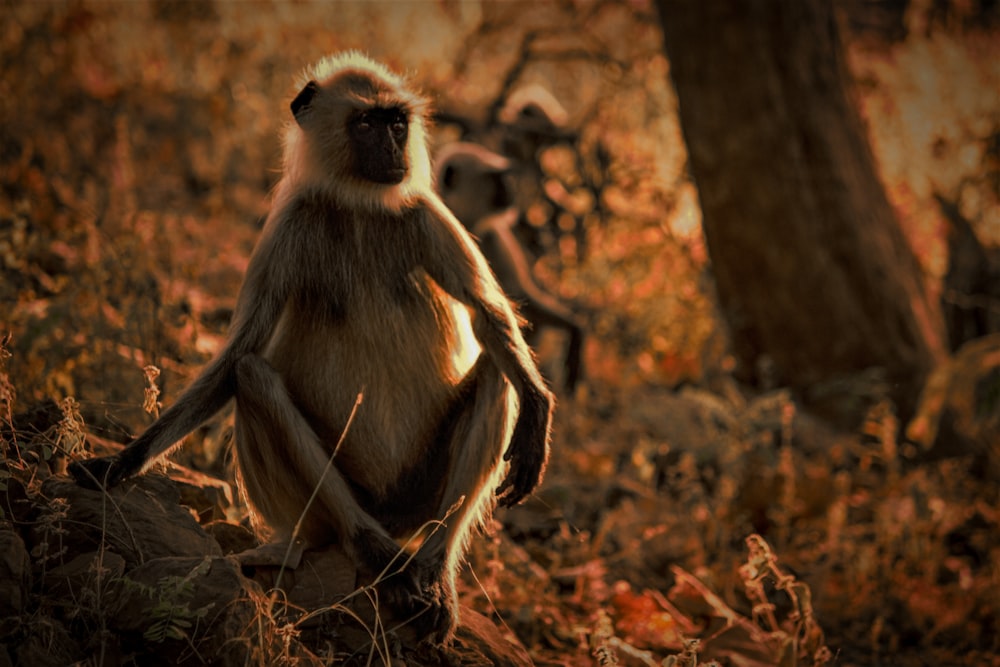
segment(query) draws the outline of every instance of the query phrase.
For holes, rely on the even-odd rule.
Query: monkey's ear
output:
[[[456,169],[451,165],[445,166],[445,168],[441,176],[441,182],[439,186],[450,189],[453,185]]]
[[[291,103],[290,107],[294,117],[298,121],[301,115],[309,106],[313,98],[319,91],[319,85],[314,81],[309,81],[298,94]]]

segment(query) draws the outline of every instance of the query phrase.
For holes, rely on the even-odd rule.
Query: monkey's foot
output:
[[[457,624],[457,600],[443,583],[418,584],[416,577],[405,571],[396,574],[378,584],[380,600],[394,612],[393,617],[413,629],[421,640],[436,645],[443,645],[450,642]]]
[[[409,623],[415,630],[422,641],[439,646],[448,644],[452,639],[458,619],[457,603],[455,596],[444,590],[443,584],[437,583],[422,591],[422,595],[413,601],[411,619]]]

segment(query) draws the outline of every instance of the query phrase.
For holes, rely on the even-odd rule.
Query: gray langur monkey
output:
[[[407,566],[380,583],[384,595],[436,644],[450,641],[457,621],[455,578],[472,529],[488,517],[495,504],[516,505],[540,483],[549,452],[553,399],[521,334],[518,318],[473,240],[432,189],[425,123],[428,104],[382,64],[352,52],[324,59],[305,73],[285,135],[284,168],[265,227],[250,261],[236,305],[226,346],[185,392],[144,433],[116,456],[78,461],[70,469],[80,485],[111,487],[147,469],[152,461],[235,398],[236,407],[235,452],[237,478],[261,538],[288,541],[314,488],[319,493],[302,521],[300,536],[313,546],[339,541],[355,560],[376,574],[406,560],[397,542],[430,521],[443,524],[427,536]],[[462,341],[454,308],[466,309],[480,353],[471,368],[459,369],[453,358]],[[346,433],[345,426],[359,392],[364,399]]]
[[[514,230],[520,213],[513,201],[509,180],[511,165],[508,159],[477,144],[457,141],[445,147],[436,155],[436,184],[444,202],[475,238],[506,294],[519,305],[521,313],[531,326],[525,333],[530,345],[543,327],[548,326],[565,330],[569,336],[564,365],[566,371],[562,381],[570,392],[574,390],[581,374],[583,328],[570,308],[538,285],[533,276],[529,258]]]

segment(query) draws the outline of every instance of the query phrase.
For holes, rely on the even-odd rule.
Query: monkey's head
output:
[[[457,142],[446,146],[436,155],[436,184],[445,204],[466,227],[471,229],[482,219],[508,209],[514,204],[509,177],[512,169],[512,163],[505,157],[477,144],[466,142]]]
[[[430,168],[426,145],[426,100],[412,92],[401,78],[380,64],[355,51],[323,59],[305,73],[304,82],[290,106],[295,122],[287,127],[285,157],[286,177],[300,184],[328,189],[343,205],[354,208],[388,208],[399,211],[421,193],[430,190]]]
[[[545,88],[537,84],[533,84],[514,91],[497,115],[503,129],[502,142],[503,151],[514,159],[522,161],[534,161],[540,149],[562,142],[575,142],[578,138],[577,132],[568,126],[569,114],[559,101]]]

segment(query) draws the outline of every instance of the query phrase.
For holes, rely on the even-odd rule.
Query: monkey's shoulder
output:
[[[426,258],[426,212],[419,207],[375,211],[351,209],[331,198],[314,193],[303,193],[283,205],[269,220],[259,247],[258,272],[269,280],[287,275],[286,292],[288,297],[310,304],[335,304],[338,313],[345,308],[355,309],[368,301],[409,307],[438,297],[427,288],[428,279],[423,268]]]
[[[329,194],[316,192],[305,192],[293,198],[282,206],[274,217],[279,236],[289,236],[310,247],[328,243],[348,242],[365,244],[376,243],[375,249],[404,250],[414,250],[419,247],[431,220],[431,215],[421,201],[399,210],[357,208],[343,204]]]

